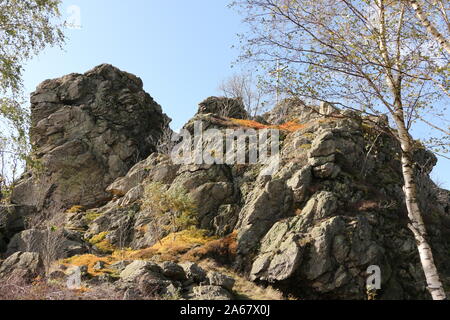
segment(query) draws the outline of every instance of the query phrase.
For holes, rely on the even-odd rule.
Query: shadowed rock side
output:
[[[156,104],[143,92],[139,79],[108,66],[100,66],[84,75],[72,75],[44,83],[33,97],[33,138],[39,156],[45,164],[44,193],[39,199],[45,208],[67,208],[73,205],[92,205],[113,198],[100,208],[72,210],[64,215],[65,238],[64,251],[66,257],[89,250],[93,255],[75,256],[55,267],[64,278],[74,265],[87,274],[86,283],[110,283],[128,299],[139,298],[155,284],[163,294],[178,295],[188,299],[226,299],[241,296],[241,282],[233,289],[234,279],[246,278],[263,287],[272,286],[284,294],[307,299],[430,299],[414,239],[407,227],[407,215],[403,197],[399,145],[394,137],[376,130],[376,126],[388,126],[385,118],[365,118],[353,112],[339,110],[330,105],[308,106],[298,100],[286,100],[265,116],[263,123],[248,119],[241,102],[212,96],[200,104],[199,111],[184,127],[192,132],[194,120],[202,120],[204,129],[280,128],[281,161],[278,169],[271,175],[264,174],[273,163],[250,165],[214,165],[174,164],[168,155],[153,153],[152,137],[157,137],[166,119]],[[420,198],[438,269],[447,288],[450,284],[449,250],[450,246],[450,193],[437,187],[428,176],[437,160],[434,155],[417,144],[415,169],[421,192]],[[169,194],[183,194],[182,202],[189,198],[196,205],[197,229],[155,231],[155,224],[165,224],[148,203],[148,185],[157,186],[159,200]],[[22,251],[40,251],[26,246],[27,239],[45,237],[45,231],[27,230],[15,235],[8,245],[8,254],[13,256],[1,270],[23,269]],[[9,237],[20,231],[10,207],[5,207],[0,233]],[[378,292],[367,292],[366,283],[368,266],[380,266],[382,285]],[[23,179],[13,198],[16,203],[28,204],[26,195],[39,189],[29,184],[35,176]],[[74,165],[90,187],[85,190],[77,183],[63,190],[64,181],[79,174],[65,176],[61,173],[72,169]],[[229,271],[228,276],[206,268],[211,260]],[[60,119],[60,131],[44,134],[42,130],[56,127],[56,118]],[[218,106],[224,103],[233,107],[224,112]],[[61,160],[71,156],[77,159],[68,163]],[[149,156],[140,162],[135,154]],[[78,117],[77,126],[68,126]],[[124,111],[127,107],[136,109],[130,113]],[[100,126],[106,130],[101,133],[96,132]],[[192,261],[204,265],[205,271]],[[66,119],[62,115],[74,115]]]
[[[71,74],[58,79],[44,81],[31,96],[31,107],[32,123],[30,135],[38,168],[25,174],[14,190],[12,202],[19,205],[36,206],[39,210],[54,211],[69,208],[74,205],[91,207],[104,203],[112,197],[104,189],[118,177],[123,176],[138,161],[145,158],[153,152],[163,129],[167,126],[170,120],[162,111],[160,106],[144,91],[141,79],[131,74],[121,71],[113,66],[103,64],[83,74]]]

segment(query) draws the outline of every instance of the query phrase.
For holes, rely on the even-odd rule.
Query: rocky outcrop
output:
[[[274,286],[285,294],[302,299],[369,299],[429,299],[413,235],[408,229],[399,155],[400,147],[395,138],[376,129],[390,125],[385,117],[363,117],[351,111],[342,111],[326,103],[310,107],[295,99],[286,99],[264,117],[263,124],[250,120],[239,100],[211,97],[200,104],[199,112],[183,127],[193,133],[195,121],[202,121],[204,130],[276,128],[280,130],[280,157],[265,163],[251,164],[174,164],[168,154],[153,153],[155,140],[167,120],[158,107],[143,91],[139,79],[109,66],[101,66],[84,75],[72,75],[44,83],[34,96],[33,140],[37,146],[37,154],[46,167],[42,185],[38,185],[35,174],[22,179],[13,198],[18,206],[0,208],[4,213],[38,204],[29,199],[39,199],[40,208],[61,209],[77,203],[85,206],[64,215],[64,227],[68,250],[86,250],[98,256],[95,265],[76,266],[82,274],[90,274],[86,282],[109,282],[128,299],[139,299],[154,294],[189,299],[232,299],[235,279],[219,272],[200,267],[197,259],[209,258],[241,273],[258,284]],[[414,154],[416,175],[421,188],[419,196],[439,272],[446,286],[450,283],[448,252],[450,245],[450,192],[437,188],[428,176],[437,160],[428,150],[418,147]],[[202,229],[203,240],[186,247],[178,242],[179,230],[155,232],[154,223],[166,226],[145,205],[146,187],[157,184],[165,192],[179,191],[194,204],[198,229]],[[28,239],[46,237],[42,231],[30,230],[19,233],[23,215],[3,215],[0,224],[0,244],[18,233],[8,245],[8,254],[30,249]],[[68,155],[75,155],[74,165],[82,177],[90,177],[85,183],[95,183],[86,195],[79,194],[83,188],[65,189],[61,187],[73,176],[61,174],[68,168],[73,169],[72,163],[60,162]],[[367,293],[367,271],[373,265],[381,269],[381,290]],[[167,245],[169,231],[173,233],[173,243]],[[118,252],[129,257],[116,262]],[[51,132],[60,123],[61,131]],[[60,113],[74,116],[67,120]],[[140,157],[129,157],[139,151]],[[96,200],[103,203],[95,208]],[[166,208],[164,215],[174,209]],[[88,167],[79,170],[82,163]],[[222,109],[224,103],[231,108]]]
[[[258,253],[253,259],[249,274],[253,280],[276,284],[283,290],[308,299],[367,299],[366,284],[368,266],[379,266],[382,271],[382,288],[378,293],[378,299],[407,299],[428,297],[414,239],[407,227],[407,221],[401,185],[402,181],[399,160],[395,155],[399,147],[396,141],[387,135],[382,135],[380,143],[372,153],[367,153],[366,145],[374,133],[373,129],[360,118],[352,113],[352,117],[317,121],[307,128],[298,130],[287,137],[282,151],[283,155],[301,166],[286,183],[294,193],[292,216],[275,222],[258,244]],[[430,204],[430,199],[438,199],[438,190],[428,177],[429,171],[424,172],[421,168],[417,173],[423,187],[422,191],[427,195],[422,202],[429,207],[424,211],[433,243],[433,248],[444,280],[449,271],[445,264],[445,249],[449,244],[443,234],[448,234],[449,230],[447,226],[439,224],[448,219],[448,215],[439,203]],[[426,159],[418,160],[419,169],[434,156],[420,148],[416,154],[427,153]]]
[[[40,210],[56,211],[78,205],[89,207],[95,207],[111,199],[111,194],[104,190],[118,177],[125,175],[133,165],[153,152],[163,129],[167,126],[170,120],[162,111],[160,106],[144,91],[141,79],[131,74],[122,71],[105,63],[83,74],[71,74],[58,79],[44,81],[31,96],[31,112],[32,122],[30,136],[33,145],[38,166],[35,171],[26,174],[17,185],[12,196],[12,202],[16,204],[35,206]]]
[[[239,221],[237,226],[239,231],[238,236],[238,244],[239,242],[238,252],[241,257],[249,258],[249,255],[258,244],[260,239],[262,238],[275,222],[287,216],[291,213],[292,196],[291,191],[286,185],[285,181],[277,178],[266,183],[262,182],[260,185],[256,185],[252,193],[248,196],[249,200],[242,209],[240,213]]]
[[[379,266],[382,271],[382,288],[376,295],[382,299],[428,298],[425,283],[413,237],[408,229],[402,189],[402,178],[398,156],[399,146],[395,139],[374,129],[374,119],[365,119],[352,112],[339,110],[326,104],[320,106],[300,108],[279,121],[296,121],[301,124],[296,130],[284,132],[281,136],[282,144],[279,168],[270,175],[264,174],[271,163],[254,165],[172,165],[168,159],[155,161],[155,155],[147,160],[150,164],[143,175],[148,179],[135,179],[144,163],[139,164],[126,176],[117,180],[108,188],[121,198],[109,204],[112,215],[106,214],[104,226],[92,233],[106,230],[113,235],[121,213],[133,203],[139,206],[139,191],[153,179],[171,188],[183,187],[198,205],[199,227],[224,238],[236,229],[237,241],[235,267],[248,275],[255,282],[275,285],[285,293],[312,299],[368,299],[366,284],[368,266]],[[424,210],[438,265],[445,282],[450,271],[445,263],[449,231],[448,201],[428,177],[434,157],[425,149],[417,149],[418,178],[421,182]],[[206,120],[206,126],[222,130],[228,128],[221,115],[199,113],[194,119]],[[157,239],[148,234],[143,241],[131,240],[137,233],[130,230],[130,246],[140,248],[156,243]],[[145,214],[137,208],[132,224],[134,229],[142,227]],[[211,297],[195,289],[190,297]],[[370,150],[376,136],[380,143]],[[118,207],[117,203],[127,203],[126,208]],[[219,282],[214,278],[210,282],[212,287]],[[186,127],[191,129],[192,119]],[[216,289],[210,288],[213,297]]]
[[[263,115],[262,117],[267,123],[272,124],[281,124],[285,122],[294,121],[298,121],[307,122],[322,117],[331,115],[334,113],[339,114],[339,111],[330,104],[323,101],[319,107],[306,105],[304,102],[297,98],[286,98],[281,101],[271,110]]]
[[[7,205],[3,206],[0,205],[0,252],[4,252],[10,239],[17,233],[25,229],[26,219],[34,210],[31,206],[27,206]]]
[[[252,266],[251,275],[252,279],[283,283],[288,279],[297,279],[304,282],[301,294],[310,298],[327,297],[331,292],[333,298],[352,299],[363,299],[365,293],[365,283],[367,276],[363,273],[364,269],[371,265],[377,265],[383,270],[384,280],[388,281],[392,275],[391,266],[387,263],[386,250],[381,246],[375,229],[366,216],[352,217],[336,216],[337,200],[332,194],[321,192],[310,200],[300,216],[291,218],[275,224],[262,241],[258,256]],[[385,293],[395,295],[400,292],[389,292],[389,286],[387,282],[381,283],[388,288]]]
[[[238,219],[240,195],[233,181],[233,176],[229,167],[224,165],[219,166],[215,165],[174,165],[167,156],[159,155],[152,155],[146,160],[136,165],[127,176],[118,179],[108,187],[109,191],[116,195],[125,195],[96,210],[98,217],[88,225],[81,225],[80,221],[72,220],[71,225],[78,227],[88,227],[88,237],[93,236],[102,232],[108,233],[107,238],[113,245],[137,248],[145,248],[153,245],[159,240],[157,235],[152,228],[147,228],[152,218],[152,212],[140,209],[145,185],[151,183],[161,183],[168,186],[170,190],[185,190],[196,204],[199,224],[200,228],[210,230],[215,234],[225,236],[233,231]],[[121,238],[122,244],[117,243]],[[138,169],[145,167],[145,171]],[[134,230],[143,230],[138,233]]]

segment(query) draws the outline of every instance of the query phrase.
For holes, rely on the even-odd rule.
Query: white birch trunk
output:
[[[433,300],[446,300],[446,295],[435,264],[431,248],[427,240],[427,232],[423,220],[417,197],[417,190],[414,175],[412,155],[412,139],[401,121],[397,121],[399,136],[402,148],[402,171],[404,179],[404,190],[407,209],[410,222],[409,228],[413,232],[419,252],[420,259],[427,283],[427,288],[432,296]]]
[[[447,52],[449,55],[450,53],[450,42],[433,26],[424,13],[420,5],[417,0],[409,0],[410,3],[416,14],[416,15],[421,22],[421,23],[427,30],[439,43]]]

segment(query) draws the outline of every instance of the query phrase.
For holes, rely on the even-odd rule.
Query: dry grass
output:
[[[102,253],[113,253],[116,249],[106,238],[108,234],[108,232],[102,232],[92,237],[89,241],[90,244],[94,246]]]
[[[126,249],[120,250],[116,250],[107,255],[101,257],[90,254],[80,255],[62,260],[61,263],[66,266],[88,266],[88,275],[97,276],[107,273],[111,274],[115,273],[107,267],[116,262],[124,260],[145,260],[152,259],[178,261],[181,256],[190,250],[198,246],[202,246],[217,239],[214,237],[207,237],[207,230],[190,229],[169,235],[153,246],[149,248],[136,250]],[[101,262],[105,264],[105,268],[97,271],[94,267],[97,262]],[[103,241],[104,235],[99,234],[95,240]]]
[[[74,206],[65,212],[70,213],[80,213],[85,211],[85,208],[82,206],[81,206],[77,205],[79,206]]]
[[[130,249],[118,250],[114,252],[113,252],[112,256],[115,262],[125,260],[146,260],[150,259],[155,256],[157,253],[156,249],[151,248],[147,248],[145,249],[132,250]]]
[[[237,234],[234,232],[226,237],[221,239],[207,236],[207,231],[203,230],[192,229],[173,234],[168,236],[150,248],[138,250],[134,250],[128,249],[115,251],[111,255],[100,257],[88,254],[69,258],[62,261],[62,264],[69,266],[88,266],[88,273],[92,276],[98,276],[105,273],[112,274],[112,270],[108,269],[109,265],[122,260],[146,260],[148,259],[166,261],[191,261],[196,262],[207,271],[217,271],[230,276],[236,280],[234,288],[234,293],[237,298],[243,300],[284,300],[283,296],[281,292],[271,287],[265,287],[259,286],[231,270],[225,265],[231,265],[235,258],[237,246],[236,238]],[[94,267],[97,262],[103,262],[106,266],[101,270],[96,270]]]
[[[145,260],[155,258],[159,260],[182,261],[198,261],[207,258],[212,258],[217,260],[221,263],[226,264],[234,259],[236,251],[236,234],[234,233],[222,239],[218,239],[215,237],[209,237],[206,230],[190,229],[175,233],[167,236],[150,248],[135,250],[128,249],[115,251],[112,255],[115,261],[126,260]]]
[[[0,280],[0,300],[107,300],[118,300],[122,299],[123,294],[116,291],[111,287],[107,286],[88,287],[82,287],[76,290],[71,290],[66,287],[65,283],[53,281],[47,281],[40,277],[35,278],[32,282],[28,282],[19,277],[12,277]]]
[[[259,286],[252,282],[240,276],[234,275],[235,281],[236,279],[235,285],[233,290],[235,293],[238,299],[243,300],[285,300],[281,292],[269,286],[265,287]],[[229,274],[230,276],[233,274]]]
[[[208,231],[204,230],[192,229],[188,229],[180,232],[171,234],[166,237],[154,245],[152,248],[155,252],[154,258],[163,261],[169,260],[174,261],[179,261],[180,257],[192,249],[206,244],[217,239],[216,237],[211,237],[207,236]]]
[[[296,121],[290,121],[280,125],[265,125],[253,120],[247,120],[230,118],[230,121],[234,124],[240,126],[259,130],[260,129],[278,129],[283,131],[292,132],[302,129],[306,126]]]
[[[156,250],[160,253],[173,252],[185,252],[197,245],[203,245],[207,243],[216,239],[215,237],[207,237],[208,230],[191,229],[183,230],[183,231],[171,234],[161,240],[156,244],[152,248]]]
[[[229,118],[230,124],[237,125],[243,127],[255,129],[259,130],[260,129],[276,129],[287,132],[294,132],[302,129],[306,129],[318,123],[326,123],[335,121],[339,118],[333,117],[328,118],[316,120],[306,123],[301,123],[295,120],[288,121],[282,124],[278,125],[265,125],[253,120],[245,120],[241,119]]]

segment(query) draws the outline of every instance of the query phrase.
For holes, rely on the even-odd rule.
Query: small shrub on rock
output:
[[[159,234],[159,238],[161,238],[168,233],[172,233],[197,227],[198,221],[197,205],[188,192],[183,187],[177,187],[169,189],[164,185],[160,183],[150,183],[145,187],[142,208],[150,212],[149,222],[152,226],[151,227]]]

